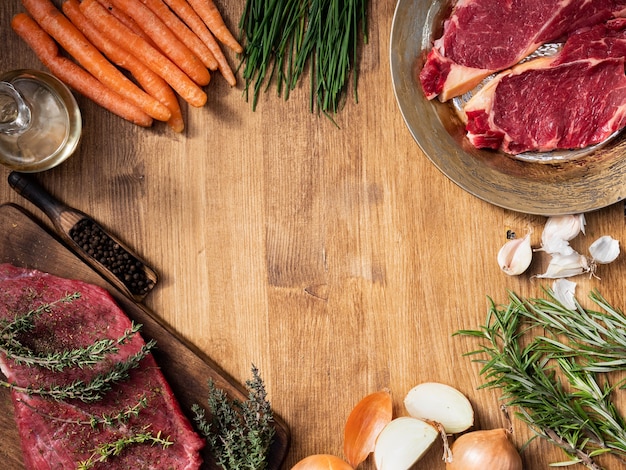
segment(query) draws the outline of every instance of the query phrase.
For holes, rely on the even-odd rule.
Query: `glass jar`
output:
[[[50,74],[33,70],[16,70],[0,75],[0,163],[13,170],[24,172],[35,172],[47,170],[66,160],[76,149],[80,138],[82,127],[81,114],[76,101],[68,87]]]

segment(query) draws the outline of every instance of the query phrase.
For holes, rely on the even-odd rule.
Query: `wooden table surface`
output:
[[[533,244],[537,247],[545,218],[501,209],[465,192],[432,165],[408,132],[394,98],[387,54],[395,0],[374,1],[370,10],[369,43],[362,50],[358,105],[351,100],[336,118],[339,126],[308,112],[308,81],[286,101],[276,97],[273,88],[263,96],[255,113],[242,96],[242,85],[231,89],[218,74],[207,88],[209,102],[203,109],[183,108],[187,129],[179,136],[160,123],[147,130],[127,123],[77,95],[85,123],[80,148],[70,160],[36,178],[59,199],[91,215],[133,247],[159,271],[162,280],[144,303],[196,348],[204,352],[241,384],[250,377],[251,363],[259,368],[274,408],[290,427],[292,442],[284,469],[310,454],[327,453],[342,456],[343,427],[350,410],[364,395],[386,388],[393,393],[395,416],[406,414],[402,402],[406,391],[423,381],[450,383],[470,397],[476,412],[476,428],[485,429],[503,425],[496,391],[480,389],[479,366],[462,355],[478,346],[471,338],[451,336],[456,330],[480,327],[487,312],[487,295],[505,303],[508,289],[527,296],[541,296],[542,281],[531,276],[541,272],[546,261],[536,260],[525,275],[512,278],[501,273],[495,257],[509,229],[521,234],[533,227]],[[45,69],[10,29],[10,18],[23,8],[18,0],[0,2],[1,71],[23,68]],[[597,287],[614,305],[626,307],[622,280],[626,269],[624,257],[598,271],[599,278],[577,277],[579,297]],[[585,246],[604,233],[626,241],[623,204],[618,204],[587,214],[587,234],[574,246]],[[563,459],[563,453],[536,439],[524,452],[525,469],[547,469],[549,463]],[[44,219],[41,212],[10,189],[6,181],[9,171],[0,168],[0,202],[15,202]],[[228,24],[235,27],[245,5],[243,1],[217,2]],[[431,450],[418,468],[444,469],[439,450]],[[515,420],[514,442],[520,447],[530,435],[526,427]],[[370,459],[362,468],[374,469]]]

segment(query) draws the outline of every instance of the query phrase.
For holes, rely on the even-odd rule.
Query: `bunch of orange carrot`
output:
[[[51,0],[21,0],[28,13],[19,13],[12,18],[11,27],[32,49],[45,66],[58,78],[72,88],[117,115],[139,125],[149,127],[156,120],[166,122],[176,132],[183,132],[184,124],[178,95],[193,107],[201,107],[208,101],[204,88],[210,81],[212,72],[219,71],[231,86],[235,86],[236,79],[218,41],[239,54],[243,49],[228,29],[212,0],[62,0],[60,11]]]

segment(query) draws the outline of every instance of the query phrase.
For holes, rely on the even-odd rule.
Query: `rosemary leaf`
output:
[[[624,371],[626,364],[626,319],[620,310],[613,308],[598,292],[592,292],[589,297],[599,308],[584,308],[578,303],[573,311],[559,303],[550,289],[544,289],[548,299],[524,299],[509,291],[509,304],[497,306],[491,298],[485,323],[478,330],[460,330],[456,334],[483,340],[479,348],[466,354],[482,365],[481,372],[485,379],[483,387],[500,389],[506,406],[516,409],[516,415],[538,435],[558,446],[569,456],[570,460],[562,464],[580,463],[591,469],[598,470],[602,468],[595,459],[601,455],[610,454],[623,462],[626,458],[626,421],[614,404],[615,393],[624,383],[624,378],[616,377],[614,373]]]

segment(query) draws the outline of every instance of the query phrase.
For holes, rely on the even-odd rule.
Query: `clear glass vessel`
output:
[[[24,172],[35,172],[47,170],[66,160],[77,148],[80,138],[82,127],[81,113],[74,97],[67,86],[51,75],[43,72],[32,70],[16,70],[0,75],[0,163],[13,170]]]

